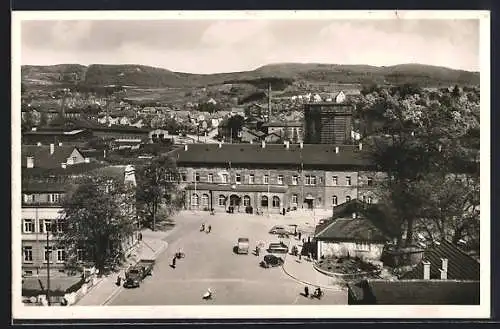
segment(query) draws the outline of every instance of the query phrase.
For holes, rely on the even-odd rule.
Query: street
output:
[[[106,305],[197,305],[201,304],[224,305],[272,305],[295,304],[347,304],[346,291],[328,290],[321,300],[312,299],[301,296],[304,286],[286,275],[280,267],[265,269],[258,266],[266,252],[264,252],[258,257],[251,253],[247,255],[237,255],[232,251],[239,237],[248,237],[250,241],[250,249],[253,250],[257,241],[272,242],[280,241],[276,236],[268,234],[269,229],[278,222],[263,216],[221,213],[211,216],[207,213],[197,213],[183,212],[175,218],[176,226],[166,239],[169,245],[167,250],[158,257],[151,277],[147,277],[138,289],[123,289],[108,301]],[[170,267],[174,254],[180,247],[187,256],[177,261],[175,268]],[[201,297],[210,287],[214,294],[213,300],[204,301]],[[212,233],[200,232],[201,223],[212,226]]]

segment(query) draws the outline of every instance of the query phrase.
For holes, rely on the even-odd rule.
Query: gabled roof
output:
[[[440,270],[442,266],[442,259],[448,259],[447,279],[456,280],[479,280],[480,276],[480,263],[468,255],[448,241],[443,240],[438,243],[434,243],[432,246],[425,250],[423,260],[430,262],[430,279],[436,279],[440,278]],[[421,262],[411,271],[402,276],[403,279],[423,279],[423,263]]]
[[[288,149],[282,144],[266,144],[264,148],[259,144],[224,144],[220,147],[216,144],[190,144],[187,151],[181,146],[169,153],[176,159],[178,165],[189,164],[199,164],[201,165],[212,164],[224,165],[230,162],[234,164],[265,165],[293,165],[299,167],[303,164],[307,166],[348,167],[350,168],[359,167],[368,167],[372,165],[367,152],[361,151],[356,147],[348,145],[339,146],[339,153],[335,153],[335,146],[323,144],[304,144],[302,149],[299,144],[290,144]]]
[[[66,163],[68,158],[74,150],[79,151],[75,146],[66,145],[58,146],[56,143],[54,146],[54,153],[50,154],[50,145],[35,146],[37,145],[23,145],[21,148],[22,157],[21,166],[26,169],[27,163],[27,157],[34,157],[34,168],[44,168],[48,169],[53,168],[60,168],[62,163]]]
[[[479,281],[432,280],[399,280],[395,281],[381,280],[364,280],[353,284],[348,284],[350,304],[358,304],[401,305],[479,305],[480,289]]]
[[[325,241],[333,241],[344,242],[348,241],[365,242],[385,242],[390,241],[393,236],[393,230],[385,219],[382,213],[378,211],[378,205],[366,204],[356,199],[350,201],[337,206],[333,208],[333,216],[322,224],[317,226],[315,230],[315,239]],[[353,213],[356,213],[356,218],[353,218]]]

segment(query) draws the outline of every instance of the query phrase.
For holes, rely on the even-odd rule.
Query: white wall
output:
[[[370,243],[372,244],[364,244],[349,242],[332,242],[318,241],[318,257],[324,256],[326,257],[331,256],[340,257],[344,257],[348,255],[352,257],[359,257],[363,259],[380,260],[384,244]]]

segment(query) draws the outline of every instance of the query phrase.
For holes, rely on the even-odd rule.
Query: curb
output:
[[[333,291],[344,291],[345,289],[339,286],[340,287],[325,286],[320,284],[316,284],[312,283],[299,279],[293,275],[292,275],[285,269],[285,265],[284,264],[281,268],[285,274],[295,281],[296,281],[305,285],[313,286],[315,287],[319,287],[326,290]]]

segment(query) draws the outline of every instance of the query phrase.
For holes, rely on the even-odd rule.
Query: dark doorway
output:
[[[304,202],[306,205],[307,209],[313,209],[314,203],[314,199],[312,199],[308,198],[304,200]]]

